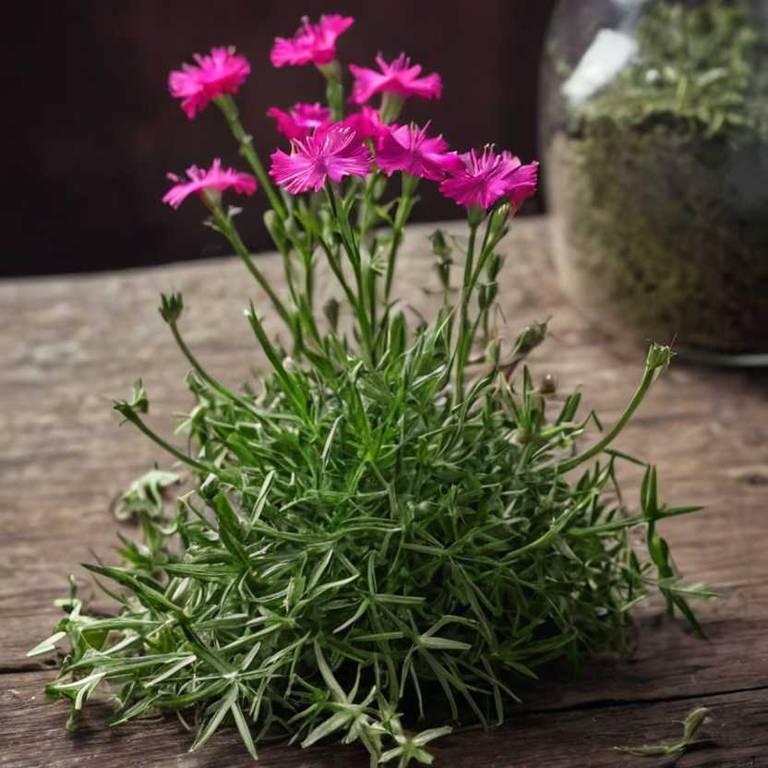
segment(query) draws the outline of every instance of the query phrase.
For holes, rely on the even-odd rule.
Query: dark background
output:
[[[267,57],[275,35],[291,36],[304,13],[315,19],[322,11],[354,15],[356,23],[340,40],[338,49],[341,62],[369,65],[379,50],[389,59],[403,50],[427,70],[442,74],[445,94],[440,102],[409,101],[405,115],[420,122],[430,118],[457,150],[493,141],[530,161],[535,155],[538,66],[547,22],[555,0],[393,0],[387,3],[358,0],[233,0],[215,3],[208,0],[67,0],[15,6],[16,19],[4,43],[4,110],[5,202],[1,208],[5,256],[0,260],[0,274],[18,275],[120,268],[224,254],[227,248],[217,235],[201,226],[202,208],[188,203],[176,213],[161,203],[168,170],[180,172],[191,163],[207,165],[214,156],[244,168],[217,108],[209,108],[191,122],[167,93],[167,72],[214,45],[233,44],[250,59],[253,72],[238,96],[243,118],[264,161],[281,141],[265,114],[266,108],[322,99],[322,79],[312,66],[272,69]],[[270,246],[256,210],[264,204],[259,195],[239,222],[253,251]],[[455,218],[462,211],[427,188],[415,219]]]

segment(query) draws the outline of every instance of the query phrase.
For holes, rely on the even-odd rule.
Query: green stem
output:
[[[159,446],[179,460],[206,474],[216,473],[215,467],[203,463],[185,454],[167,442],[150,429],[138,415],[131,408],[126,409],[118,409],[121,414],[138,428],[143,433]]]
[[[470,279],[467,295],[469,300],[474,292],[481,274],[488,261],[489,256],[492,252],[498,242],[497,238],[489,243],[491,227],[491,220],[490,215],[486,221],[486,226],[484,235],[477,264]],[[488,307],[486,307],[469,329],[468,335],[464,342],[467,352],[466,352],[467,357],[473,345],[481,319],[481,314],[487,318]]]
[[[199,362],[189,348],[181,335],[176,322],[169,322],[168,324],[174,339],[184,356],[203,380],[209,384],[213,389],[226,398],[235,402],[260,417],[259,411],[250,403],[221,383],[208,373]]]
[[[489,243],[491,227],[491,218],[488,217],[478,260],[470,281],[470,294],[474,289],[490,254],[498,243],[498,240],[494,240],[489,247]]]
[[[247,161],[265,192],[273,209],[278,213],[283,220],[287,218],[288,212],[284,202],[274,187],[260,160],[254,148],[251,135],[246,132],[240,120],[237,107],[231,96],[226,95],[216,98],[215,102],[224,115],[232,133],[239,145],[239,152]]]
[[[371,333],[365,311],[345,277],[341,265],[328,244],[321,236],[319,240],[321,246],[327,257],[329,265],[340,285],[354,313],[357,318],[361,333],[362,351],[368,362],[372,361],[372,354],[369,349],[371,344],[370,337]]]
[[[486,225],[479,256],[471,278],[468,292],[470,297],[474,292],[481,275],[488,265],[495,249],[506,234],[504,223],[507,219],[509,206],[505,204],[488,213],[486,220]],[[480,313],[477,320],[472,326],[469,336],[465,342],[468,352],[472,347],[479,327],[482,322],[486,343],[489,336],[489,313],[493,302],[489,302]]]
[[[358,218],[358,227],[360,242],[364,243],[373,220],[372,211],[373,205],[378,199],[374,199],[374,192],[381,173],[375,170],[367,177],[363,185],[363,199]]]
[[[291,316],[260,270],[255,265],[247,248],[240,237],[231,217],[223,212],[219,204],[212,202],[211,207],[215,222],[220,232],[224,235],[250,272],[270,299],[276,310],[289,329],[294,329]]]
[[[388,303],[394,278],[397,256],[402,242],[405,225],[410,215],[415,199],[415,192],[418,185],[418,178],[402,172],[401,177],[401,195],[395,217],[392,234],[392,240],[388,260],[384,291],[385,303]]]
[[[344,116],[344,90],[342,82],[334,75],[327,78],[326,91],[326,96],[329,106],[332,110],[333,120],[337,122],[342,120]]]
[[[455,372],[455,402],[462,402],[464,394],[464,370],[467,354],[466,347],[468,326],[468,310],[471,293],[471,281],[473,273],[474,255],[477,230],[480,222],[476,221],[470,216],[469,224],[470,232],[465,265],[462,289],[459,323],[455,360],[456,367]]]
[[[351,229],[344,205],[339,203],[332,183],[329,178],[326,182],[325,189],[333,217],[339,224],[341,238],[351,264],[355,270],[358,280],[360,280],[360,259],[359,248],[355,242],[354,235]]]
[[[311,252],[304,257],[305,287],[305,291],[307,304],[310,310],[313,310],[314,306],[314,268],[313,255]]]
[[[353,310],[357,313],[357,300],[343,273],[341,266],[328,243],[320,236],[318,240],[328,260],[329,265],[343,290]]]
[[[353,307],[356,311],[360,328],[363,351],[369,361],[373,362],[373,336],[371,323],[373,316],[373,308],[367,308],[367,291],[364,283],[359,249],[352,232],[344,204],[339,202],[332,184],[329,179],[326,184],[326,193],[334,220],[338,222],[343,245],[348,257],[354,273],[357,290],[357,296],[354,302]],[[337,277],[341,274],[340,264]],[[330,250],[326,247],[326,252],[330,254]]]
[[[657,377],[660,370],[668,364],[671,357],[671,352],[669,348],[656,345],[652,345],[649,351],[643,376],[629,403],[625,409],[622,415],[610,431],[600,440],[585,452],[557,465],[556,470],[557,474],[565,473],[598,455],[617,437],[629,421],[643,400],[649,389]]]
[[[256,336],[275,372],[276,376],[289,400],[298,414],[307,423],[311,422],[303,394],[283,365],[280,356],[268,337],[252,303],[251,304],[247,316]]]

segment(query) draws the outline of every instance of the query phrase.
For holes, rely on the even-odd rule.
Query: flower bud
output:
[[[492,339],[487,346],[486,351],[486,359],[490,364],[494,370],[498,368],[500,357],[500,343],[498,339]]]
[[[287,249],[287,241],[284,224],[282,220],[274,210],[270,209],[265,212],[263,219],[266,228],[269,233],[272,240],[279,252],[284,253]]]
[[[169,294],[161,294],[161,304],[159,311],[164,321],[169,324],[176,323],[183,311],[183,298],[181,293],[176,292]]]
[[[516,354],[526,354],[534,349],[541,344],[546,337],[548,330],[548,322],[542,323],[535,323],[525,328],[515,341],[514,350]]]
[[[125,419],[133,421],[138,420],[137,413],[146,414],[149,409],[149,402],[141,378],[134,383],[130,401],[123,400],[114,402],[113,406],[114,410],[121,414]]]
[[[506,226],[510,214],[511,206],[510,202],[503,202],[495,208],[492,214],[489,234],[492,242],[503,237],[503,231]]]
[[[340,306],[338,300],[331,298],[323,305],[323,312],[330,326],[336,332],[338,327],[339,312]]]
[[[489,296],[489,286],[485,284],[480,284],[478,287],[478,304],[481,311],[483,311],[487,309],[490,303]]]
[[[453,249],[448,243],[444,233],[441,229],[437,229],[429,236],[432,246],[432,250],[434,254],[442,259],[446,259],[450,257]]]
[[[557,385],[555,377],[551,374],[546,374],[542,379],[539,388],[539,393],[545,396],[556,394],[557,389]]]
[[[649,349],[646,361],[646,368],[649,370],[655,370],[663,368],[669,365],[673,356],[673,353],[670,347],[656,344],[652,344]]]
[[[504,257],[500,254],[493,254],[489,262],[488,269],[488,273],[491,280],[495,280],[499,274],[503,265],[504,261]]]

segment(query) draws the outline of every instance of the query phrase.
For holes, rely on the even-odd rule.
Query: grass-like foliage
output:
[[[595,413],[580,413],[580,395],[561,396],[548,378],[538,387],[522,361],[546,337],[546,325],[529,327],[515,337],[493,327],[496,281],[502,262],[497,250],[516,208],[508,199],[469,212],[469,238],[458,243],[436,232],[431,243],[444,290],[442,307],[435,318],[411,323],[389,295],[403,228],[415,200],[416,179],[403,174],[401,195],[386,203],[386,178],[374,168],[367,178],[328,184],[323,193],[293,198],[268,188],[277,204],[266,220],[286,264],[285,286],[269,285],[236,232],[233,209],[222,208],[220,194],[207,190],[203,194],[211,219],[268,294],[292,336],[290,354],[269,337],[253,304],[245,314],[269,366],[262,380],[237,392],[208,373],[182,338],[183,298],[178,294],[163,296],[160,312],[192,368],[186,382],[196,404],[180,426],[187,446],[177,447],[151,430],[142,417],[150,405],[141,383],[115,410],[188,468],[189,490],[177,498],[174,515],[164,511],[160,493],[174,485],[175,475],[151,473],[126,494],[122,509],[141,518],[143,542],[123,541],[121,565],[88,565],[119,607],[113,616],[93,615],[74,593],[60,604],[67,614],[35,654],[68,644],[59,679],[48,687],[50,695],[70,700],[73,725],[93,691],[106,687],[116,698],[113,726],[157,711],[174,713],[195,731],[193,749],[203,746],[223,724],[234,725],[251,754],[260,740],[282,738],[308,746],[329,737],[362,744],[375,763],[432,763],[429,743],[459,723],[500,724],[520,682],[553,660],[570,660],[575,667],[591,653],[626,650],[631,608],[657,590],[695,626],[686,596],[706,592],[680,584],[657,523],[695,508],[668,508],[659,498],[655,468],[647,466],[638,505],[624,503],[617,484],[617,463],[634,460],[610,447],[672,355],[668,347],[651,346],[635,393],[617,423],[604,431]],[[337,281],[339,298],[316,312],[313,291],[315,262],[324,259]],[[217,99],[257,176],[260,168],[229,95]],[[463,262],[461,283],[452,287],[454,254]],[[600,434],[584,449],[577,442],[589,427]],[[329,71],[329,91],[338,105],[340,85]]]

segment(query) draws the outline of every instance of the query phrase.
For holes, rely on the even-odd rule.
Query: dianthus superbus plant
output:
[[[114,617],[92,616],[73,592],[55,634],[31,652],[44,652],[67,640],[70,649],[48,693],[71,700],[71,723],[103,682],[118,704],[112,725],[155,712],[173,712],[196,733],[192,749],[200,747],[224,724],[234,724],[252,755],[261,739],[284,738],[308,746],[328,737],[362,743],[374,763],[431,763],[430,743],[459,723],[500,724],[520,682],[548,662],[626,648],[629,611],[654,588],[696,625],[685,596],[704,590],[681,586],[657,522],[694,509],[666,507],[658,497],[655,468],[647,466],[638,512],[630,513],[617,490],[616,464],[632,458],[609,448],[671,357],[668,347],[651,346],[637,391],[619,420],[587,450],[576,446],[589,424],[603,430],[594,412],[579,417],[579,394],[555,398],[551,379],[538,386],[520,362],[546,337],[546,325],[531,326],[509,340],[495,328],[499,245],[521,203],[536,190],[536,167],[490,147],[458,155],[428,126],[396,122],[408,97],[438,98],[442,82],[402,56],[375,69],[353,67],[352,113],[348,115],[335,43],[353,19],[324,15],[316,25],[305,20],[293,39],[277,39],[270,58],[275,66],[314,63],[325,78],[327,102],[269,110],[291,145],[274,153],[267,174],[240,122],[233,97],[249,73],[249,63],[230,49],[216,49],[170,76],[170,89],[190,118],[212,102],[222,111],[254,176],[224,168],[217,159],[207,171],[192,167],[164,198],[174,208],[195,192],[209,212],[208,224],[228,239],[286,327],[287,349],[268,336],[253,303],[245,314],[271,368],[260,383],[237,391],[209,374],[181,337],[182,296],[163,295],[160,312],[192,369],[186,381],[196,403],[182,425],[187,447],[176,447],[146,426],[147,396],[141,384],[114,409],[189,469],[189,490],[178,497],[174,515],[164,513],[161,496],[176,476],[154,471],[124,495],[125,509],[141,518],[144,542],[124,542],[121,566],[90,565],[120,606]],[[410,324],[392,292],[398,252],[420,183],[432,183],[466,209],[469,233],[465,243],[436,231],[430,242],[443,288],[443,305],[434,319]],[[223,205],[224,190],[251,195],[260,185],[272,206],[263,219],[285,264],[282,285],[269,284],[238,234],[235,209]],[[335,280],[338,297],[317,308],[314,270],[322,260]],[[635,553],[629,533],[638,528],[646,533],[647,556]],[[391,176],[400,188],[390,198]]]

